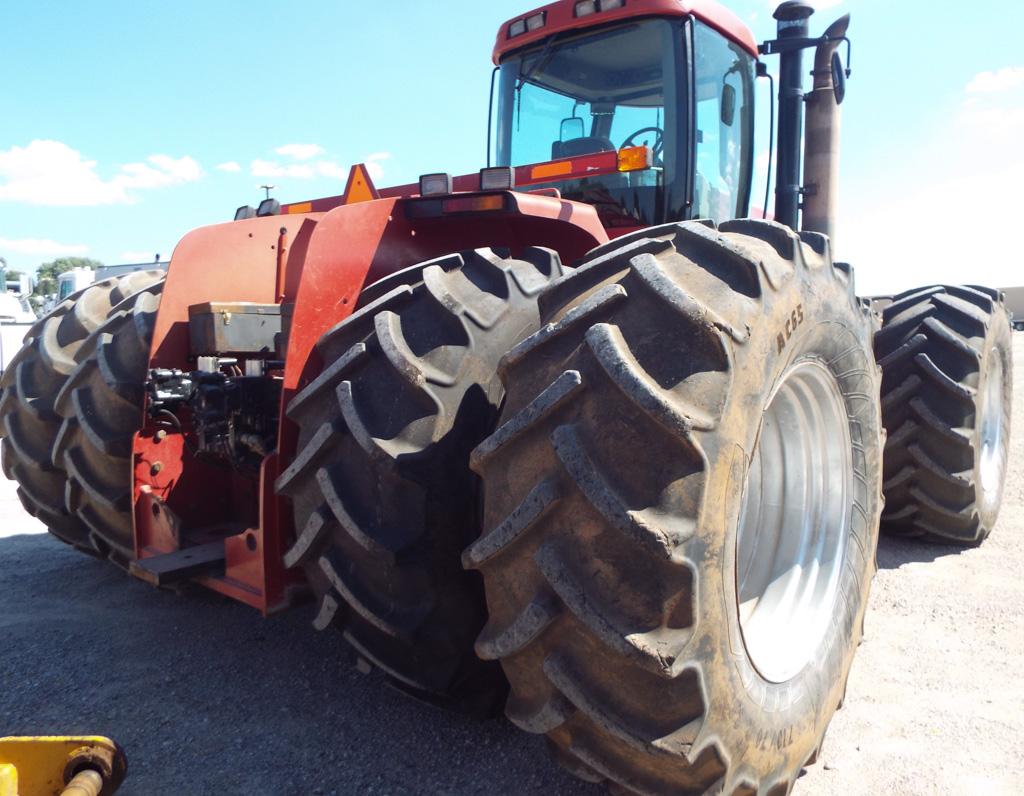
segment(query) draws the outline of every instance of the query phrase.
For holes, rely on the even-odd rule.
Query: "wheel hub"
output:
[[[852,498],[853,461],[847,409],[838,384],[832,372],[818,360],[801,360],[788,369],[769,400],[762,417],[762,425],[748,471],[737,538],[736,594],[742,634],[750,661],[767,681],[784,683],[798,674],[813,658],[832,621],[848,537],[851,532],[849,505]]]
[[[995,348],[990,354],[990,363],[981,407],[980,428],[981,442],[979,458],[979,480],[982,493],[981,498],[984,506],[989,507],[998,504],[1003,471],[1005,462],[1003,449],[1005,441],[1003,415],[1003,366],[999,351]]]

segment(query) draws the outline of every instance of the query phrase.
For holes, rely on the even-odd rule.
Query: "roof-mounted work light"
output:
[[[626,0],[582,0],[576,3],[574,13],[577,18],[591,15],[595,13],[609,11],[624,7]]]
[[[279,215],[281,207],[280,203],[277,199],[269,198],[262,200],[255,214],[259,217],[263,217]]]
[[[514,168],[510,167],[493,167],[480,170],[480,191],[503,190],[509,190],[513,188],[515,184],[515,179]]]
[[[545,26],[546,22],[546,12],[542,11],[531,15],[531,16],[515,20],[509,24],[508,33],[508,38],[513,38],[524,34],[528,31],[535,31]]]
[[[235,221],[244,220],[256,217],[257,213],[256,209],[251,206],[246,205],[238,208],[235,213],[234,218]]]
[[[451,194],[453,190],[452,176],[447,173],[436,173],[434,174],[422,175],[419,180],[420,195],[425,197]]]

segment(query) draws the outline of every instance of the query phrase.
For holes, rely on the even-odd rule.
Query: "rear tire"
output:
[[[562,271],[556,253],[530,248],[515,260],[486,249],[441,258],[404,274],[417,284],[397,284],[325,334],[318,345],[324,366],[321,375],[290,403],[287,414],[300,428],[296,459],[278,479],[277,490],[293,501],[297,541],[286,557],[287,566],[301,565],[321,602],[316,628],[337,625],[362,657],[383,670],[395,685],[427,701],[473,712],[493,712],[507,689],[499,666],[476,659],[472,644],[484,621],[480,576],[460,569],[460,550],[478,534],[477,481],[468,468],[469,451],[494,429],[503,390],[495,371],[502,355],[538,327],[537,294]]]
[[[883,314],[883,326],[874,339],[875,353],[883,371],[882,396],[883,421],[888,433],[884,462],[885,510],[882,517],[883,529],[896,535],[921,537],[927,541],[965,546],[977,546],[990,534],[998,516],[1006,474],[1012,402],[1012,337],[1010,319],[1000,292],[980,287],[933,286],[912,290],[897,296]]]
[[[105,323],[95,331],[76,353],[77,365],[58,394],[54,409],[64,419],[53,447],[53,463],[68,473],[64,501],[67,510],[86,529],[91,548],[126,570],[134,557],[133,520],[133,438],[143,425],[145,380],[147,375],[151,341],[163,285],[161,272],[160,281],[150,284],[112,309]]]
[[[89,528],[64,507],[67,475],[61,464],[53,462],[52,449],[63,421],[54,408],[56,398],[76,365],[76,354],[91,334],[104,323],[113,308],[135,292],[163,277],[163,271],[144,271],[104,280],[71,295],[30,328],[22,348],[13,359],[0,382],[0,431],[4,474],[19,483],[18,494],[27,512],[44,523],[52,534],[62,541],[92,555],[100,554],[91,542]]]
[[[490,618],[476,645],[481,658],[500,660],[513,689],[505,712],[522,729],[548,735],[560,763],[585,780],[605,780],[632,793],[788,794],[803,765],[813,761],[833,713],[840,703],[858,640],[872,576],[880,506],[881,432],[870,313],[854,297],[852,274],[830,262],[827,239],[764,222],[734,221],[719,227],[692,222],[650,229],[599,248],[540,299],[545,327],[511,352],[503,363],[507,397],[499,430],[475,450],[472,462],[484,482],[484,535],[464,552],[464,565],[482,571]],[[803,599],[786,603],[788,582]]]

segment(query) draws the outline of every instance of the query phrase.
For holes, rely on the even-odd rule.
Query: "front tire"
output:
[[[826,239],[763,222],[733,221],[718,228],[697,221],[651,229],[601,247],[542,297],[543,329],[511,352],[504,363],[507,398],[499,430],[475,451],[473,462],[485,488],[484,535],[464,552],[464,565],[483,572],[490,618],[477,643],[478,655],[501,661],[512,687],[506,713],[519,727],[549,736],[561,763],[586,779],[603,779],[634,793],[788,794],[802,766],[813,760],[843,692],[860,633],[872,576],[880,506],[881,442],[877,370],[871,351],[872,320],[854,296],[851,273],[831,263]]]

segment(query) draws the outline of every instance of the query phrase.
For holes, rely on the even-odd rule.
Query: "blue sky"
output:
[[[397,0],[387,3],[323,2],[294,5],[260,2],[37,2],[0,5],[0,26],[5,32],[0,151],[0,254],[15,268],[30,268],[62,254],[81,254],[112,263],[170,255],[177,240],[193,227],[230,218],[238,205],[259,201],[259,185],[270,181],[283,202],[340,193],[350,163],[367,160],[379,185],[407,182],[428,171],[474,172],[484,163],[490,50],[499,24],[532,5],[512,0]],[[861,292],[888,292],[933,280],[1024,285],[1024,265],[1016,243],[1019,186],[1024,180],[1024,51],[1019,45],[1024,3],[977,0],[959,15],[926,0],[823,0],[813,28],[817,31],[843,11],[852,12],[853,74],[844,111],[842,215],[837,251],[857,267]],[[772,2],[739,0],[729,5],[764,39],[773,33]]]

